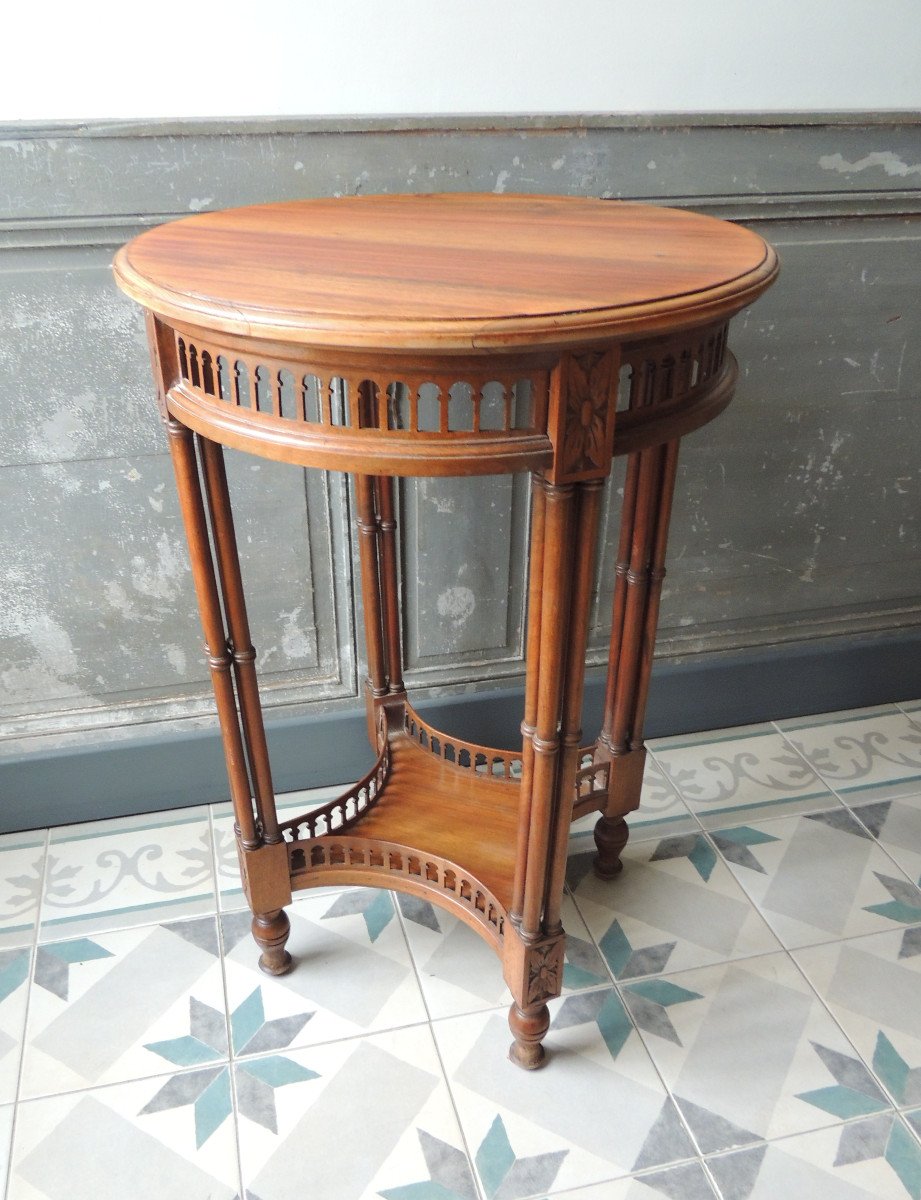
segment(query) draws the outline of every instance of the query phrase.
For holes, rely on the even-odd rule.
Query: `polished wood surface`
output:
[[[473,877],[483,883],[507,911],[510,906],[515,857],[515,837],[519,792],[518,785],[483,777],[471,788],[469,775],[422,749],[403,733],[394,733],[391,742],[392,764],[384,795],[353,831],[363,837],[385,840],[411,847],[424,847],[428,853],[463,865]]]
[[[778,271],[774,252],[752,232],[710,218],[648,206],[550,197],[490,196],[395,196],[295,202],[192,217],[145,233],[119,252],[115,271],[120,285],[146,307],[159,407],[167,423],[225,748],[243,880],[264,971],[278,975],[292,968],[285,909],[295,889],[356,883],[405,891],[452,911],[497,949],[511,994],[512,1060],[527,1070],[543,1064],[549,1000],[561,992],[564,942],[560,908],[571,818],[598,811],[596,873],[615,877],[627,839],[626,814],[639,805],[645,755],[643,732],[680,438],[715,417],[731,399],[738,372],[727,342],[729,318],[768,286]],[[299,465],[352,473],[368,674],[364,697],[375,765],[336,798],[295,818],[278,820],[221,446]],[[409,703],[403,677],[397,513],[393,476],[472,475],[531,470],[532,498],[525,697],[520,754],[474,744],[435,728]],[[602,488],[616,454],[627,456],[602,729],[586,743],[580,728],[586,646]]]
[[[121,286],[143,305],[168,317],[204,321],[211,330],[327,347],[434,348],[450,349],[559,344],[677,323],[713,320],[764,288],[777,269],[774,254],[756,234],[699,214],[644,205],[561,197],[451,194],[432,196],[369,196],[299,201],[196,215],[143,233],[117,255],[115,269]]]

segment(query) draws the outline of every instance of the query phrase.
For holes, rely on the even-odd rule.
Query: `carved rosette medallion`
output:
[[[559,995],[562,989],[562,979],[565,940],[561,936],[548,943],[538,944],[527,949],[527,1004],[534,1004]]]
[[[564,356],[557,371],[552,392],[549,431],[556,451],[551,480],[556,484],[603,477],[609,473],[613,447],[619,350],[614,348],[571,353]]]

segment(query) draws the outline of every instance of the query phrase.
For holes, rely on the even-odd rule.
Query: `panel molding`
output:
[[[921,239],[921,174],[921,113],[821,113],[490,116],[477,117],[55,122],[0,125],[0,240],[0,273],[8,283],[20,272],[45,272],[67,301],[79,272],[102,268],[94,287],[106,292],[109,252],[146,228],[196,211],[264,200],[380,190],[466,190],[551,191],[657,202],[751,223],[780,245],[789,263],[801,247],[816,243],[819,267],[857,258],[850,246],[866,246],[867,262],[888,261],[900,294],[902,324],[887,326],[890,310],[880,313],[880,330],[863,349],[886,348],[889,392],[900,338],[915,345],[918,310],[905,299],[909,266],[892,268],[913,247],[885,245]],[[776,590],[746,616],[663,628],[658,647],[661,672],[707,656],[753,651],[784,655],[800,644],[837,645],[848,638],[891,637],[921,622],[921,604],[891,574],[902,564],[911,579],[909,546],[903,556],[891,553],[887,580],[850,608],[802,610],[810,598]],[[313,676],[267,675],[265,682],[269,718],[303,721],[319,708],[334,709],[356,696],[364,647],[356,637],[348,501],[326,498],[329,538],[310,541],[336,591],[311,620],[325,622],[334,649]],[[155,729],[170,737],[209,719],[213,700],[203,677],[168,694],[109,693],[43,703],[0,726],[13,745],[40,745],[62,736],[87,740]],[[714,425],[714,446],[741,453],[776,421],[772,405],[824,401],[843,424],[852,418],[838,391],[849,386],[807,357],[800,341],[800,378],[758,367],[757,354],[777,354],[779,335],[769,333],[774,292],[753,312],[742,361],[755,365],[743,398],[748,426],[737,428],[734,441]],[[517,593],[505,652],[465,655],[456,662],[420,662],[413,676],[418,686],[479,692],[521,678],[522,664]],[[68,471],[73,441],[56,456],[42,444],[28,463],[38,487],[45,470]],[[9,407],[41,424],[50,392],[47,381]],[[163,642],[159,625],[119,628],[117,614],[109,613],[113,636],[136,637],[156,646]],[[800,290],[793,299],[818,327],[807,335],[831,338],[832,316],[807,305]],[[117,378],[134,369],[123,346],[99,337],[98,356],[121,357]],[[592,663],[604,660],[605,598],[597,609]],[[688,439],[688,451],[705,491],[706,446]],[[523,504],[509,531],[515,558],[523,557]],[[917,366],[909,349],[900,401],[906,408]],[[870,441],[867,470],[886,470],[886,451]],[[710,575],[729,590],[728,613],[746,580]],[[791,460],[817,431],[792,429]],[[135,438],[141,435],[141,393],[129,421]],[[866,556],[865,537],[852,545],[859,567]],[[710,618],[717,606],[701,604],[686,611]],[[803,529],[790,527],[790,545],[800,546]],[[785,270],[775,291],[778,298],[793,274]],[[853,419],[866,432],[868,421],[862,412]],[[846,343],[859,341],[856,323]]]

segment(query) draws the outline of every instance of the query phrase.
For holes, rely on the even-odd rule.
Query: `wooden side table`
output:
[[[638,806],[644,764],[643,727],[679,439],[717,415],[731,399],[738,369],[727,347],[727,322],[776,278],[776,256],[755,233],[708,217],[649,206],[556,197],[445,195],[357,197],[266,205],[195,216],[148,231],[119,251],[114,269],[120,287],[145,307],[160,408],[168,430],[225,749],[242,873],[264,971],[278,975],[291,969],[286,908],[294,890],[330,884],[364,884],[417,894],[461,917],[498,951],[511,992],[512,1059],[526,1069],[541,1065],[549,999],[560,994],[564,938],[560,916],[569,823],[598,809],[596,870],[615,876],[628,835],[624,815]],[[302,466],[354,474],[369,676],[365,696],[375,766],[339,798],[292,821],[278,820],[221,445]],[[403,683],[393,476],[473,476],[526,470],[532,473],[526,684],[520,752],[470,744],[429,725],[410,703]],[[615,454],[628,455],[603,722],[597,739],[586,746],[579,727],[601,489]]]

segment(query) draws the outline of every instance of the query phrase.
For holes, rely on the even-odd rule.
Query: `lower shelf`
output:
[[[342,831],[288,843],[292,888],[299,889],[341,882],[366,883],[428,896],[498,940],[512,901],[520,789],[517,781],[478,776],[443,761],[400,732],[390,737],[390,767],[383,790],[372,806]]]

